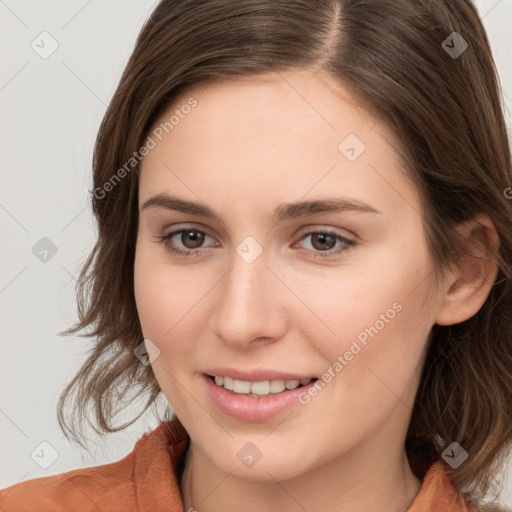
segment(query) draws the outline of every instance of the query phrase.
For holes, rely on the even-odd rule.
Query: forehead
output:
[[[315,73],[301,71],[275,72],[196,84],[181,92],[172,102],[156,123],[166,122],[172,113],[185,107],[188,101],[193,98],[198,102],[189,114],[195,118],[201,117],[201,123],[194,128],[203,132],[226,131],[234,126],[237,130],[248,127],[255,134],[262,135],[280,127],[286,127],[298,132],[306,131],[312,134],[318,133],[324,135],[330,131],[332,135],[339,136],[347,129],[364,131],[368,126],[375,127],[376,121],[363,106],[361,101],[346,88],[324,73]],[[263,141],[275,144],[286,140],[284,136],[277,141],[270,137]]]
[[[191,199],[206,195],[222,203],[228,196],[233,202],[237,198],[251,200],[257,197],[264,202],[273,198],[275,202],[301,198],[309,194],[350,195],[366,201],[380,204],[404,201],[401,195],[414,196],[415,191],[404,179],[401,161],[393,146],[396,142],[392,133],[365,109],[350,91],[326,75],[301,72],[282,72],[197,84],[181,92],[155,122],[152,133],[158,128],[161,140],[154,137],[156,145],[143,160],[140,181],[141,200],[150,193],[179,189]],[[417,201],[417,197],[409,197],[409,203]]]

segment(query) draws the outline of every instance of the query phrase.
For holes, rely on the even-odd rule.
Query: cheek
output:
[[[208,317],[206,309],[209,303],[208,290],[214,285],[209,283],[208,271],[202,276],[194,275],[194,285],[191,287],[191,276],[184,267],[170,265],[164,254],[148,244],[141,243],[137,248],[134,266],[134,293],[139,317],[144,337],[153,341],[160,350],[161,360],[171,367],[176,358],[170,356],[179,355],[181,361],[187,361],[186,356],[194,350],[193,339],[199,339],[199,334]]]
[[[362,348],[376,345],[399,346],[405,351],[417,340],[421,342],[433,323],[426,299],[428,289],[431,264],[426,245],[422,245],[420,225],[407,225],[399,236],[365,252],[363,257],[348,259],[349,265],[340,267],[339,271],[331,269],[313,279],[307,275],[302,276],[302,282],[298,280],[296,289],[304,291],[304,302],[316,315],[317,319],[310,315],[310,323],[303,322],[309,339],[316,339],[325,356],[332,361],[340,354],[350,349],[353,341],[357,340]]]
[[[304,336],[315,341],[315,347],[327,363],[322,379],[331,390],[333,403],[343,404],[344,411],[349,411],[362,421],[377,424],[385,413],[393,408],[398,397],[411,408],[415,397],[409,395],[409,390],[414,390],[413,381],[417,378],[420,371],[427,339],[432,326],[432,314],[425,306],[425,297],[428,291],[426,281],[417,286],[423,275],[428,272],[426,258],[423,267],[418,268],[418,261],[406,263],[405,259],[400,264],[375,266],[385,277],[371,271],[366,274],[354,272],[354,277],[340,279],[338,286],[325,280],[324,295],[318,291],[309,295],[311,310],[319,311],[322,322],[303,323],[305,329]]]
[[[405,357],[411,349],[416,354],[415,345],[422,344],[431,327],[431,313],[425,303],[429,279],[425,280],[431,268],[426,248],[422,251],[419,242],[415,248],[398,240],[384,248],[369,252],[367,258],[337,272],[331,269],[314,279],[306,275],[297,281],[296,289],[304,291],[303,301],[316,315],[309,314],[309,322],[303,321],[306,338],[316,341],[317,349],[321,350],[325,359],[333,363],[339,355],[349,351],[356,341],[362,349],[353,359],[361,359],[364,354],[374,352],[380,356],[384,346],[388,350],[400,350]],[[355,346],[353,353],[359,351]]]
[[[159,356],[151,362],[154,375],[165,397],[174,409],[182,413],[191,406],[183,395],[183,387],[186,383],[187,374],[194,370],[188,367],[193,363],[194,344],[189,341],[198,338],[199,332],[194,331],[194,327],[201,328],[193,314],[200,310],[193,308],[200,297],[198,290],[192,291],[179,267],[173,268],[159,256],[155,255],[155,250],[142,244],[137,246],[134,268],[134,288],[136,304],[144,338],[152,341],[159,349]]]

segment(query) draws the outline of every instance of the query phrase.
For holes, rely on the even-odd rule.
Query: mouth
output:
[[[318,380],[316,377],[311,378],[293,379],[286,380],[282,379],[278,379],[255,381],[250,381],[235,379],[228,376],[215,375],[206,375],[215,385],[224,389],[236,395],[251,397],[259,397],[277,394],[293,390],[304,387]]]
[[[291,379],[300,375],[281,374],[288,379],[253,380],[249,381],[236,379],[225,375],[210,375],[203,372],[202,377],[206,386],[205,390],[210,402],[216,410],[225,416],[244,422],[250,422],[254,423],[271,421],[281,417],[294,407],[300,414],[304,414],[304,407],[296,407],[300,402],[301,395],[309,392],[319,379],[302,376]],[[272,376],[267,373],[258,377],[276,376],[274,371]],[[230,370],[231,375],[236,372],[234,370]]]

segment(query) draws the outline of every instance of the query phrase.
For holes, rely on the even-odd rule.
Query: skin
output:
[[[191,436],[181,483],[185,510],[304,511],[407,511],[422,483],[412,474],[403,447],[432,325],[459,323],[479,311],[498,272],[494,262],[471,261],[434,287],[433,265],[427,249],[419,197],[393,147],[393,134],[367,112],[352,93],[325,74],[303,70],[192,86],[178,97],[154,125],[166,119],[192,96],[199,102],[143,159],[139,185],[139,208],[154,194],[165,193],[210,206],[222,221],[155,207],[140,210],[135,266],[135,295],[143,332],[161,351],[152,366],[163,393]],[[282,370],[320,377],[366,328],[374,324],[396,302],[403,308],[307,405],[297,404],[290,412],[271,421],[249,423],[224,416],[210,400],[200,375],[211,366]],[[270,216],[280,203],[343,196],[368,203],[381,213],[342,212],[315,214],[274,223]],[[205,231],[206,236],[198,254],[184,257],[171,254],[157,237],[188,227]],[[312,257],[323,250],[313,235],[323,228],[355,240],[357,245],[336,254],[342,241],[326,241],[329,258]],[[350,134],[356,134],[367,148],[354,162],[349,161],[337,147]],[[249,235],[264,249],[251,265],[238,255],[235,248]],[[248,441],[256,445],[263,457],[248,469],[236,455]],[[479,240],[497,249],[497,234],[487,218],[476,219],[489,228]],[[180,250],[194,250],[194,240],[178,235],[172,239]],[[478,234],[476,221],[462,226],[467,237]]]

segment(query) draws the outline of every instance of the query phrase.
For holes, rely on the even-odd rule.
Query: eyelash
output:
[[[356,242],[353,240],[340,235],[335,232],[327,230],[318,230],[307,233],[299,239],[299,241],[313,234],[319,234],[330,235],[343,242],[345,246],[336,250],[331,249],[327,251],[314,251],[307,249],[305,250],[312,253],[313,258],[327,258],[334,257],[339,254],[347,251],[356,246]],[[159,242],[163,244],[170,253],[180,256],[191,256],[196,254],[202,250],[200,249],[184,250],[178,249],[172,245],[171,240],[175,235],[188,231],[196,232],[208,236],[210,236],[202,230],[190,228],[185,228],[183,229],[177,230],[165,235],[158,236]]]

